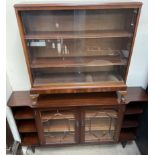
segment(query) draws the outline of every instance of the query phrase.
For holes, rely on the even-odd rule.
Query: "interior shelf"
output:
[[[22,135],[22,145],[38,145],[39,144],[39,140],[37,135],[35,134],[32,134],[28,135]]]
[[[30,39],[28,40],[35,39],[75,39],[80,38],[78,39],[87,38],[102,38],[119,37],[132,37],[132,33],[129,32],[124,30],[102,30],[104,31],[98,30],[93,30],[91,31],[66,31],[54,32],[46,31],[40,32],[42,31],[38,32],[32,32],[28,34],[25,35],[25,39]]]
[[[47,125],[44,124],[43,127],[44,125],[44,132],[74,132],[75,130],[75,122],[70,122],[70,123],[69,125],[67,120],[66,122],[64,121],[59,122],[61,121],[58,122],[56,119],[56,121],[52,121],[52,123],[50,124],[47,123]]]
[[[89,83],[89,84],[94,82],[97,86],[97,82],[100,86],[101,82],[102,84],[104,83],[108,85],[111,84],[124,84],[124,83],[120,76],[115,73],[112,72],[108,73],[110,74],[101,72],[87,73],[82,73],[78,72],[80,73],[66,73],[48,74],[40,75],[35,77],[34,82],[34,86],[46,85],[50,85],[51,84],[56,86],[56,85],[58,86],[67,84],[72,83],[80,85],[84,84]]]
[[[20,122],[22,121],[18,122],[18,126],[19,132],[23,133],[32,132],[37,132],[36,126],[34,121],[29,120],[25,121]]]
[[[99,133],[101,135],[98,137],[94,136],[94,134],[90,132],[85,132],[85,142],[103,142],[104,140],[104,142],[108,141],[109,142],[114,140],[112,135],[108,134],[106,134],[106,135],[102,137],[103,133],[104,132],[100,133],[102,132]],[[95,135],[97,134],[95,131],[96,134]]]
[[[106,131],[110,130],[111,131],[115,130],[115,124],[114,123],[110,123],[109,119],[104,119],[106,120],[100,119],[92,119],[94,120],[90,122],[89,118],[88,120],[85,121],[85,131],[90,131],[88,130],[95,131]],[[111,124],[111,128],[110,126]]]
[[[86,118],[108,118],[110,116],[114,118],[115,118],[119,117],[117,116],[117,112],[116,112],[113,110],[108,110],[103,112],[101,111],[87,111],[86,114]]]
[[[134,120],[125,120],[124,122],[123,120],[122,128],[128,128],[137,127],[139,125],[138,121]]]
[[[134,108],[127,108],[125,112],[125,115],[140,114],[143,113],[143,109],[141,108],[136,108],[132,107]]]
[[[106,41],[102,39],[96,39],[94,42],[98,43],[96,44],[95,45],[91,39],[91,41],[90,43],[87,38],[87,42],[89,42],[82,48],[78,48],[81,44],[77,45],[78,47],[74,47],[74,40],[69,40],[66,43],[68,46],[69,51],[65,52],[61,51],[59,54],[57,48],[52,48],[51,44],[54,42],[54,46],[58,42],[51,40],[50,45],[49,45],[42,47],[41,46],[37,47],[29,46],[29,50],[31,54],[32,52],[34,57],[43,58],[60,58],[64,57],[65,58],[86,57],[101,57],[101,56],[106,58],[107,56],[116,58],[124,53],[122,52],[125,51],[128,53],[130,52],[126,49],[121,49],[120,44],[120,40],[123,40],[121,39],[110,39]],[[76,39],[76,43],[78,42]],[[47,42],[47,40],[44,41]],[[30,42],[29,43],[30,45]],[[65,45],[65,42],[64,43]]]
[[[57,133],[59,134],[52,133],[52,135],[48,134],[45,135],[46,139],[46,143],[49,144],[47,143],[52,144],[64,144],[71,143],[75,143],[75,133],[70,134],[66,134],[66,135],[63,133]]]
[[[120,134],[120,141],[124,141],[137,139],[136,138],[136,134],[135,136],[134,132],[130,131],[122,131]]]
[[[19,120],[24,119],[34,119],[33,111],[30,109],[25,108],[23,109],[16,111],[14,115],[15,119]]]
[[[119,57],[103,57],[99,56],[101,57],[92,57],[76,58],[44,58],[37,58],[32,61],[31,68],[54,68],[75,67],[89,67],[94,66],[98,67],[103,66],[110,66],[121,65],[125,65],[127,64],[127,60],[125,59],[121,59],[121,57],[117,56]]]
[[[73,113],[65,112],[65,114],[59,115],[52,115],[51,112],[47,112],[47,110],[44,114],[43,111],[41,117],[42,122],[52,119],[53,120],[65,120],[63,119],[75,120],[75,117]]]

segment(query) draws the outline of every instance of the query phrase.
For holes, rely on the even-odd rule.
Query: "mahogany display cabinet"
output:
[[[129,140],[134,140],[136,137],[136,129],[139,125],[137,118],[143,111],[142,104],[147,101],[147,97],[144,91],[140,88],[127,88],[126,84],[127,76],[138,25],[142,3],[138,2],[126,3],[106,3],[95,5],[33,4],[15,4],[15,9],[26,62],[31,84],[31,90],[27,91],[13,92],[8,104],[11,108],[21,137],[21,144],[29,146],[59,145],[80,144],[87,144],[91,143],[95,144],[112,143],[122,142],[124,144]]]
[[[33,100],[36,104],[36,98],[41,94],[67,93],[96,92],[119,91],[122,96],[122,92],[126,92],[126,81],[137,29],[142,3],[140,2],[129,2],[127,3],[107,3],[92,5],[46,4],[15,4],[15,8],[19,29],[28,70],[31,84],[31,95]]]
[[[139,117],[143,112],[144,108],[143,104],[147,104],[147,95],[143,89],[138,87],[131,87],[127,89],[127,96],[126,103],[124,104],[119,103],[117,97],[116,93],[106,92],[108,93],[87,93],[65,94],[41,95],[39,97],[37,104],[32,104],[32,101],[29,95],[30,91],[23,91],[13,92],[8,103],[8,106],[11,107],[17,126],[19,132],[21,137],[21,146],[29,146],[33,147],[38,146],[48,146],[46,145],[57,146],[75,144],[94,144],[115,143],[122,142],[123,146],[127,142],[136,139],[136,131],[138,127],[141,127],[139,123]]]

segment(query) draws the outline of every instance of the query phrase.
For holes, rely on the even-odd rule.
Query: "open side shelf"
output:
[[[143,113],[143,109],[141,108],[127,108],[126,112],[125,110],[125,115],[129,115],[138,114],[142,114]]]
[[[20,135],[22,136],[22,145],[25,146],[30,146],[33,145],[31,146],[35,145],[39,145],[39,142],[38,135],[33,133],[34,134],[28,133],[30,134],[24,134]]]
[[[129,99],[129,103],[126,105],[126,109],[124,113],[124,118],[122,124],[119,140],[120,142],[124,142],[126,143],[128,141],[135,140],[136,138],[136,136],[137,130],[140,124],[139,125],[139,120],[140,116],[143,112],[143,104],[146,104],[147,100],[147,96],[144,91],[141,90],[143,89],[137,89],[138,92],[139,90],[139,93],[133,92],[136,90],[131,91],[133,89],[129,89],[128,92],[128,93],[133,95],[129,97],[133,100],[130,101]],[[133,93],[136,93],[134,96]]]
[[[134,120],[125,120],[122,125],[122,128],[129,128],[138,127],[139,124],[138,121]]]
[[[119,139],[121,142],[131,140],[135,140],[136,138],[136,134],[134,132],[130,131],[128,131],[124,132],[126,131],[120,133],[120,138]]]
[[[33,111],[29,108],[28,109],[24,108],[26,109],[19,110],[15,112],[14,116],[16,120],[20,120],[29,119],[34,119]]]
[[[24,121],[18,122],[18,126],[19,132],[23,133],[28,132],[37,132],[36,125],[35,127],[35,122],[31,120],[28,120]]]

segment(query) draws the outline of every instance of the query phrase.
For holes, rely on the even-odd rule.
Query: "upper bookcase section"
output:
[[[127,2],[125,3],[114,3],[78,4],[41,4],[16,4],[15,8],[20,32],[26,61],[32,87],[33,90],[43,93],[45,92],[49,93],[54,92],[60,93],[71,92],[82,92],[109,91],[126,90],[126,80],[131,57],[139,16],[142,3],[138,2]]]

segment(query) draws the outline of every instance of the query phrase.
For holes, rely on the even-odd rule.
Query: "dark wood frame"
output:
[[[26,62],[30,79],[31,85],[31,94],[43,94],[60,93],[70,93],[89,92],[98,92],[117,91],[126,91],[126,82],[132,53],[135,39],[139,20],[141,7],[142,7],[142,3],[140,2],[128,2],[126,3],[105,3],[98,5],[74,5],[54,4],[18,4],[14,5],[18,24],[21,38],[25,57]],[[29,62],[27,49],[24,35],[24,31],[21,19],[21,11],[26,10],[63,10],[78,9],[76,10],[84,9],[88,9],[86,10],[93,9],[119,9],[117,8],[124,9],[129,8],[133,8],[138,9],[138,11],[135,24],[135,28],[133,33],[133,37],[129,56],[127,67],[125,75],[125,83],[121,84],[112,84],[104,85],[106,84],[92,85],[88,84],[84,85],[79,85],[69,84],[69,82],[67,86],[33,86],[33,80],[30,66],[30,62]],[[36,96],[32,96],[32,98],[36,98],[39,96],[37,95]],[[36,101],[33,102],[36,103]]]

